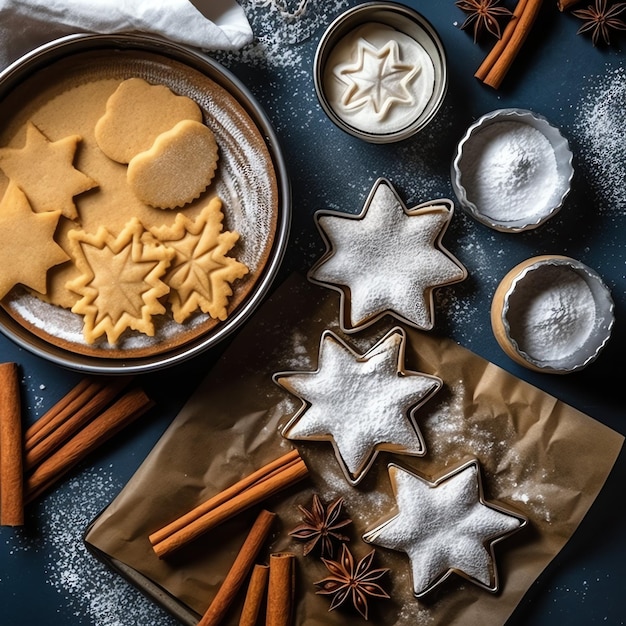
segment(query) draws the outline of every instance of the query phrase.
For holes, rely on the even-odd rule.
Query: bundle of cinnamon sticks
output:
[[[268,537],[275,514],[263,509],[258,515],[233,564],[214,598],[199,622],[199,626],[216,626],[224,619],[247,578],[248,585],[239,622],[240,626],[252,626],[263,622],[268,626],[289,626],[292,622],[295,578],[295,555],[291,553],[270,553],[268,565],[255,562],[263,544]],[[150,535],[149,539],[155,552],[160,558],[164,558],[213,528],[308,476],[308,468],[295,449],[261,467]],[[259,621],[262,613],[265,617],[264,622]]]
[[[24,505],[32,501],[49,489],[64,475],[94,450],[152,407],[154,403],[140,387],[129,388],[132,377],[96,377],[83,379],[46,413],[23,433],[18,368],[14,363],[0,364],[0,525],[22,525],[24,520]]]
[[[513,12],[513,16],[505,28],[502,35],[476,72],[474,76],[493,89],[498,89],[513,63],[532,28],[541,8],[542,0],[519,0]]]
[[[308,468],[295,449],[262,467],[170,523],[150,535],[149,539],[157,556],[163,558],[220,524],[241,512],[261,502],[277,492],[308,476]]]
[[[217,626],[222,622],[233,605],[240,590],[248,579],[247,589],[239,619],[239,626],[254,626],[263,622],[267,626],[289,626],[293,623],[295,583],[295,554],[289,552],[273,553],[269,555],[269,564],[254,563],[269,533],[276,514],[263,509],[258,515],[254,523],[218,591],[199,622],[197,626]]]

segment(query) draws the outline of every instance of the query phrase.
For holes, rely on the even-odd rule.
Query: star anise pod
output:
[[[499,40],[501,37],[501,29],[499,19],[503,17],[511,18],[513,14],[510,10],[502,6],[498,6],[499,0],[456,0],[455,5],[469,15],[460,27],[463,31],[473,25],[473,32],[474,44],[485,30]]]
[[[303,554],[307,556],[314,548],[319,547],[321,557],[334,555],[335,542],[347,542],[349,538],[338,531],[351,523],[352,519],[346,518],[341,519],[344,500],[340,497],[326,508],[318,496],[314,494],[310,511],[303,506],[297,505],[303,515],[303,523],[294,528],[289,534],[295,538],[306,542],[303,549]]]
[[[364,619],[368,619],[368,608],[369,597],[390,598],[389,594],[376,582],[390,570],[386,568],[373,569],[372,565],[375,554],[374,549],[355,565],[355,560],[352,554],[345,544],[342,544],[342,552],[339,561],[322,559],[331,575],[313,584],[318,587],[317,594],[332,595],[332,600],[328,611],[333,610],[340,606],[350,597],[353,607],[361,614]]]
[[[574,10],[571,14],[585,21],[578,30],[577,35],[586,32],[590,32],[592,36],[592,42],[595,47],[599,43],[600,36],[606,45],[610,45],[610,39],[611,31],[616,30],[626,30],[626,23],[618,17],[626,8],[626,2],[619,2],[613,3],[606,0],[595,0],[594,4],[589,6],[585,9]]]

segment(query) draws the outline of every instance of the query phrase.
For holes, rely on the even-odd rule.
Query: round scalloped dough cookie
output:
[[[185,96],[177,95],[164,85],[153,85],[140,78],[130,78],[123,81],[107,100],[105,114],[96,122],[95,135],[98,145],[105,155],[118,163],[127,163],[136,155],[150,148],[160,134],[172,128],[181,120],[192,120],[202,123],[202,111],[195,101]]]
[[[169,209],[181,207],[199,197],[206,189],[215,175],[219,156],[217,143],[213,132],[204,124],[189,120],[183,120],[171,129],[159,135],[151,148],[134,156],[128,164],[127,179],[129,186],[141,201],[156,208]]]

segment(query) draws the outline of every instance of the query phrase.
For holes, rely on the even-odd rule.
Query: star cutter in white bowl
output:
[[[360,214],[356,216],[334,211],[318,211],[315,217],[317,226],[326,245],[326,251],[308,273],[310,282],[336,290],[341,294],[340,307],[340,325],[343,332],[355,332],[372,324],[387,314],[420,330],[431,330],[434,325],[434,289],[463,281],[468,275],[466,268],[442,245],[442,239],[453,216],[453,202],[447,199],[433,200],[408,209],[388,180],[380,177],[375,183]]]
[[[361,482],[381,451],[421,457],[426,453],[424,438],[415,420],[414,413],[443,386],[443,382],[438,377],[404,369],[406,334],[402,328],[394,327],[365,354],[358,354],[328,329],[321,336],[317,370],[274,373],[273,379],[280,386],[301,400],[302,405],[281,431],[282,436],[289,440],[330,441],[347,481],[354,486]]]
[[[388,468],[398,510],[397,514],[381,522],[363,535],[364,541],[390,549],[404,552],[409,556],[414,594],[418,599],[424,597],[450,577],[455,574],[491,592],[499,592],[500,584],[494,549],[495,545],[528,524],[527,518],[512,510],[485,500],[480,465],[477,459],[471,459],[432,482],[398,465],[390,464]]]

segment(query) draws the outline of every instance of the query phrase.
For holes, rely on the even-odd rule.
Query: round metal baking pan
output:
[[[87,373],[102,374],[144,373],[178,364],[215,346],[241,326],[260,304],[268,292],[281,264],[287,244],[291,218],[291,192],[286,166],[275,132],[265,112],[242,82],[217,62],[199,51],[149,35],[128,34],[118,35],[76,34],[55,40],[28,53],[0,73],[0,105],[16,89],[36,74],[45,72],[55,64],[77,56],[100,53],[114,57],[117,53],[161,56],[165,59],[186,67],[214,82],[240,105],[262,139],[274,169],[276,200],[276,213],[272,241],[252,288],[229,314],[225,321],[217,323],[205,333],[191,333],[190,338],[164,350],[138,352],[136,357],[130,350],[128,357],[108,356],[105,349],[100,354],[64,346],[47,340],[7,311],[5,307],[0,308],[0,331],[21,347],[60,366]]]

